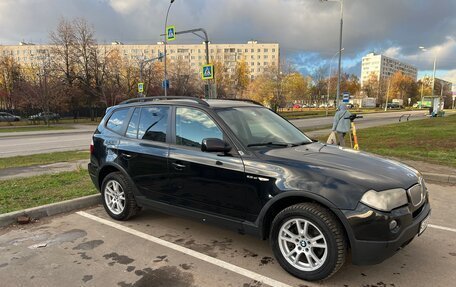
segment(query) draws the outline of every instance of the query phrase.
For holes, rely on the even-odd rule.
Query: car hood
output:
[[[368,153],[321,143],[314,143],[296,147],[270,150],[261,154],[265,160],[277,162],[278,161],[286,168],[293,171],[292,174],[299,173],[300,170],[306,174],[322,176],[327,179],[332,178],[367,189],[373,189],[379,191],[395,188],[402,188],[406,189],[418,182],[420,175],[418,171],[402,163],[384,158]]]

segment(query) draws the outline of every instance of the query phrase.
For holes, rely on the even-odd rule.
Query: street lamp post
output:
[[[329,100],[330,88],[331,74],[332,66],[332,62],[335,56],[341,53],[344,49],[343,47],[342,49],[335,53],[332,57],[330,61],[329,69],[328,86],[327,96],[326,105],[326,116],[328,116],[328,110]]]
[[[343,12],[344,0],[319,0],[322,2],[339,2],[340,4],[340,25],[339,44],[339,51],[342,51],[343,27]],[[339,53],[338,72],[337,92],[336,99],[336,106],[339,102],[340,91],[341,75],[341,69],[342,53]]]
[[[164,88],[164,92],[165,98],[167,95],[167,91],[168,87],[167,82],[168,78],[167,71],[167,42],[166,37],[168,18],[169,12],[171,7],[175,0],[171,0],[169,6],[167,10],[165,22],[165,27],[164,46],[164,85],[163,83]]]
[[[431,96],[434,96],[435,88],[435,78],[436,70],[437,56],[437,52],[435,52],[434,55],[433,69],[432,86],[432,92]],[[418,48],[420,49],[424,52],[428,51],[425,47],[421,46]]]

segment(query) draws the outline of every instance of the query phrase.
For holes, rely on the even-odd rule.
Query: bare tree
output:
[[[60,20],[56,30],[50,33],[50,38],[52,46],[51,51],[50,49],[52,67],[56,74],[57,79],[61,82],[61,87],[60,92],[65,96],[69,98],[70,105],[73,112],[73,117],[77,118],[78,114],[77,113],[81,106],[80,98],[81,94],[77,89],[74,84],[76,77],[76,42],[75,29],[73,23],[63,18]]]
[[[94,34],[95,33],[93,27],[89,25],[85,19],[81,18],[76,18],[73,22],[75,34],[75,54],[77,66],[77,78],[82,89],[86,96],[87,102],[86,102],[91,111],[91,120],[95,120],[94,109],[95,105],[99,102],[100,94],[97,75],[99,66],[97,60],[98,53],[97,48],[97,43]]]

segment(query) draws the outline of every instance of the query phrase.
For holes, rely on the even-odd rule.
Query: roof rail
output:
[[[256,101],[248,99],[235,99],[227,98],[222,100],[238,101],[249,102],[257,105],[264,106],[264,105]]]
[[[147,97],[135,98],[124,101],[120,103],[120,105],[138,102],[145,102],[157,100],[189,100],[197,102],[197,103],[205,106],[209,106],[209,104],[205,101],[201,99],[193,97],[177,96],[157,96],[155,97]]]

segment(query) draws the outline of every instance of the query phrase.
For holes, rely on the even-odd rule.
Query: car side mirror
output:
[[[204,152],[221,152],[228,153],[232,148],[228,143],[220,139],[216,138],[206,138],[202,140],[201,150]]]

